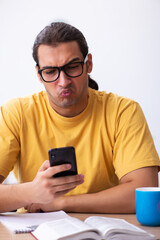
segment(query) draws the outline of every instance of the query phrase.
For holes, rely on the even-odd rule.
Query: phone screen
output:
[[[77,173],[76,156],[75,152],[75,148],[71,146],[72,147],[55,148],[53,148],[48,151],[49,155],[50,166],[54,166],[68,163],[72,165],[71,169],[56,174],[52,177],[58,177],[72,175],[76,175]]]

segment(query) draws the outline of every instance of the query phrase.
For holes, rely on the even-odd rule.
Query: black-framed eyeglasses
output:
[[[88,58],[88,53],[87,55],[84,60],[84,61],[71,62],[64,65],[60,67],[45,67],[41,69],[38,70],[38,72],[40,75],[43,81],[47,82],[48,83],[56,81],[59,77],[62,70],[68,77],[75,78],[81,76],[83,73],[83,65],[87,62]]]

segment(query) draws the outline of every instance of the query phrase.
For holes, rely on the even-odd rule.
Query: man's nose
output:
[[[66,87],[71,83],[71,79],[66,75],[64,71],[62,71],[61,70],[60,75],[58,79],[58,85],[65,88]]]

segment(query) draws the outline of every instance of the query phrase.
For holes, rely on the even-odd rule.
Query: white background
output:
[[[157,150],[160,156],[160,52],[160,0],[56,0],[34,0],[30,1],[26,0],[0,0],[0,100],[0,105],[12,98],[27,95],[43,89],[37,78],[32,57],[32,46],[36,36],[46,25],[56,20],[65,21],[75,26],[81,30],[85,36],[89,45],[89,49],[93,56],[94,67],[91,76],[98,82],[100,89],[109,92],[113,92],[119,95],[131,98],[139,102],[144,112],[156,146]]]

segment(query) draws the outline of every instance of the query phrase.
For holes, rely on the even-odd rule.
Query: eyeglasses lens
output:
[[[63,70],[67,76],[71,77],[75,77],[80,76],[83,72],[83,67],[81,63],[71,63],[65,66],[64,67],[64,68],[60,70],[61,69],[56,68],[52,67],[54,68],[49,68],[45,69],[41,72],[42,76],[45,81],[50,82],[55,80],[59,77],[60,71]]]

